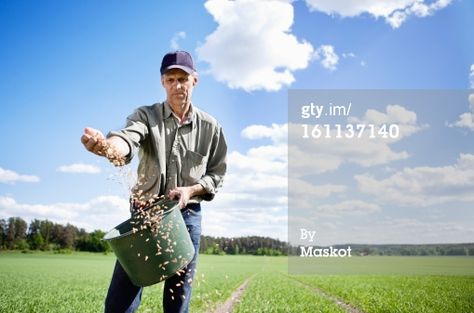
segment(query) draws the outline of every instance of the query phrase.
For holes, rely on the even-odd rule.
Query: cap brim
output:
[[[162,73],[163,74],[172,69],[180,69],[184,71],[189,74],[190,74],[196,71],[195,70],[191,68],[185,66],[177,65],[171,65],[163,70]]]

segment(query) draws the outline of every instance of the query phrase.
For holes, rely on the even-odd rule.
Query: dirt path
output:
[[[232,294],[226,301],[226,302],[218,306],[213,312],[214,313],[231,313],[236,303],[238,303],[243,295],[244,292],[247,286],[250,281],[255,275],[255,274],[246,279]]]
[[[286,276],[289,278],[299,283],[306,288],[311,290],[321,296],[330,300],[346,311],[348,313],[363,313],[365,312],[351,305],[346,303],[340,299],[333,295],[329,294],[322,290],[313,286],[309,285],[289,276]]]

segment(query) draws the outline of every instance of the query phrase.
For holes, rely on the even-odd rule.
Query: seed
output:
[[[148,259],[148,256],[145,256],[145,261],[149,260]]]

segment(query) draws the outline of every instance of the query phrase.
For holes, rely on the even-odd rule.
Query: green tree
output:
[[[19,217],[10,217],[8,220],[8,226],[6,236],[6,245],[8,249],[23,249],[27,248],[26,240],[28,225],[24,220]]]
[[[42,235],[41,234],[41,221],[37,219],[33,219],[35,220],[32,220],[28,229],[27,239],[30,249],[36,250],[42,248],[44,244],[44,239]]]
[[[42,247],[39,248],[42,250],[49,250],[52,236],[52,234],[54,223],[48,220],[43,220],[45,221],[40,221],[40,233],[42,237],[44,242]]]
[[[102,240],[105,234],[106,233],[100,230],[96,230],[89,234],[82,234],[78,239],[76,243],[76,249],[81,251],[102,252],[106,252],[111,251],[109,244],[103,240]]]
[[[5,249],[6,245],[6,241],[7,225],[6,221],[4,219],[0,219],[0,250],[3,249]]]

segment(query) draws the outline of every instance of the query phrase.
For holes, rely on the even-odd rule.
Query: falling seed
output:
[[[174,293],[173,289],[170,288],[169,291],[172,293]]]
[[[148,256],[145,256],[145,261],[149,260],[148,259]]]
[[[140,253],[136,254],[139,256],[137,257],[140,257]]]

